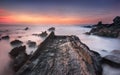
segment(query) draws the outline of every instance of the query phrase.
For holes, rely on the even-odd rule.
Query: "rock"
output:
[[[21,47],[17,47],[11,50],[11,52],[9,52],[10,56],[12,57],[14,61],[13,64],[13,68],[15,72],[19,70],[24,63],[28,60],[29,56],[28,54],[27,56],[26,50],[26,46],[19,46]]]
[[[30,28],[27,27],[23,30],[28,30]]]
[[[23,44],[23,42],[19,40],[13,40],[15,41],[11,41],[10,44],[13,45],[19,45]]]
[[[26,51],[26,46],[19,46],[21,47],[16,47],[12,49],[9,53],[13,58],[17,57],[20,53],[26,53],[25,49]]]
[[[100,64],[101,59],[100,55],[96,52],[89,50],[89,48],[79,40],[79,38],[75,36],[58,36],[54,35],[54,32],[50,32],[52,33],[40,44],[38,48],[30,58],[28,59],[29,63],[25,63],[16,73],[15,75],[102,75],[102,71],[101,62]]]
[[[89,34],[101,36],[107,37],[118,38],[120,37],[120,18],[119,20],[120,17],[117,16],[113,21],[115,23],[109,24],[102,24],[101,20],[99,23],[98,21],[98,24],[93,26],[93,27],[89,32]]]
[[[52,27],[47,30],[49,31],[55,31],[55,27]]]
[[[44,37],[45,37],[49,34],[46,32],[47,31],[43,32],[40,34],[39,35],[39,36]]]
[[[7,36],[3,36],[2,39],[7,40],[10,38],[8,35]]]
[[[27,43],[29,47],[36,47],[36,42],[30,40],[29,39]]]
[[[111,52],[111,54],[104,57],[103,58],[102,60],[104,61],[102,62],[110,65],[110,66],[120,68],[120,50],[115,50]]]
[[[120,25],[120,16],[118,16],[114,18],[113,21],[115,25]]]

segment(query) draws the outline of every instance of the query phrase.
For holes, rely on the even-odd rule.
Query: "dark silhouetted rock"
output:
[[[40,34],[39,35],[39,36],[44,37],[45,37],[49,34],[46,32],[47,31],[43,32]]]
[[[111,54],[104,57],[103,58],[103,63],[106,63],[110,65],[111,66],[115,67],[120,68],[120,50],[115,50],[111,52]]]
[[[29,54],[28,56],[25,49],[26,49],[26,46],[19,46],[21,47],[17,47],[11,50],[10,54],[9,52],[10,55],[13,59],[14,60],[13,64],[13,68],[15,72],[19,70],[24,64],[28,59],[29,58]]]
[[[52,27],[47,30],[49,31],[55,31],[55,27]]]
[[[26,46],[19,46],[21,47],[17,47],[13,48],[9,54],[14,58],[20,54],[21,53],[26,53],[25,49],[26,51]]]
[[[7,36],[3,36],[2,39],[7,40],[10,38],[8,35]]]
[[[102,68],[100,63],[101,59],[100,55],[96,52],[89,50],[89,48],[79,40],[79,38],[75,36],[56,36],[55,37],[54,32],[50,32],[52,33],[40,44],[38,48],[34,53],[28,60],[29,61],[27,64],[27,62],[17,71],[15,75],[102,75]]]
[[[119,25],[120,21],[120,17],[117,16],[113,21],[115,22],[111,24],[102,24],[102,22],[98,22],[98,23],[99,24],[95,25],[94,26],[90,31],[91,32],[86,32],[93,35],[103,36],[106,37],[119,38],[120,36],[120,23]]]
[[[29,47],[36,47],[36,42],[30,40],[29,39],[27,43]]]
[[[114,18],[113,21],[115,25],[120,25],[120,16],[118,16]]]
[[[23,30],[28,30],[30,28],[27,27]]]
[[[13,40],[15,41],[11,41],[10,44],[13,45],[21,45],[23,42],[19,40]]]

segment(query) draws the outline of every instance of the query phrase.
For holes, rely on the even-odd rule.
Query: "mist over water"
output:
[[[5,26],[1,26],[0,28],[0,32],[1,36],[0,37],[4,36],[5,35],[9,35],[10,37],[10,39],[8,40],[1,40],[0,43],[0,75],[13,75],[14,71],[13,73],[11,66],[10,68],[10,62],[12,62],[11,58],[10,58],[8,53],[9,53],[12,48],[15,48],[9,44],[13,40],[18,39],[22,41],[23,41],[23,45],[26,45],[27,47],[27,51],[28,55],[31,51],[35,51],[37,48],[38,47],[33,48],[29,48],[26,44],[27,41],[30,40],[35,41],[37,44],[38,45],[46,38],[36,37],[38,36],[34,36],[31,34],[36,34],[36,33],[38,34],[42,32],[43,31],[48,31],[46,30],[52,26],[29,26],[27,27],[31,28],[30,29],[26,31],[23,29],[28,26]],[[55,32],[56,35],[75,35],[79,37],[81,41],[87,45],[90,49],[98,52],[102,55],[100,56],[104,56],[108,54],[109,54],[110,51],[115,50],[120,50],[120,39],[110,38],[101,37],[97,36],[89,35],[91,36],[83,34],[84,33],[89,31],[90,30],[89,28],[85,28],[78,26],[55,26],[56,29]],[[104,70],[103,75],[120,75],[120,69],[116,69],[111,67],[107,65],[105,65],[103,66]],[[17,37],[20,36],[21,36],[21,38]],[[108,71],[109,73],[109,74],[107,73]],[[48,33],[50,33],[49,31]],[[6,30],[8,31],[5,31]],[[103,51],[104,50],[106,51]]]

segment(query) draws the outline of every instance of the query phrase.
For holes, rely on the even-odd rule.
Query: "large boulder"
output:
[[[15,72],[19,70],[24,64],[28,59],[29,58],[29,54],[28,56],[25,49],[26,49],[26,46],[19,46],[21,47],[17,47],[11,50],[10,54],[9,52],[10,55],[13,59],[14,60],[13,64],[13,68]]]
[[[78,37],[74,36],[55,36],[53,32],[39,45],[39,47],[38,48],[30,58],[29,60],[28,58],[29,63],[30,64],[26,63],[16,72],[16,75],[102,75],[102,71],[101,62],[100,64],[101,59],[100,55],[96,52],[92,51],[84,44],[80,41]]]

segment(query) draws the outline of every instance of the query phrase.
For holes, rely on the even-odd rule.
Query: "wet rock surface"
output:
[[[113,50],[110,55],[108,55],[104,57],[103,58],[103,63],[106,63],[110,65],[111,66],[118,68],[120,68],[120,50]]]
[[[15,75],[101,75],[102,73],[101,63],[100,65],[101,58],[100,55],[96,52],[89,50],[89,48],[79,40],[79,38],[75,36],[55,36],[53,32],[39,45],[38,49],[37,49],[34,53],[21,68],[17,71]]]
[[[14,61],[13,64],[13,68],[15,72],[19,70],[21,67],[21,65],[22,67],[24,63],[28,60],[29,56],[28,54],[27,56],[26,50],[26,46],[22,46],[14,48],[10,51],[12,52],[9,52],[10,56],[12,57]]]
[[[88,32],[85,34],[92,35],[90,34],[95,35],[96,35],[108,37],[116,38],[120,37],[120,17],[118,16],[113,19],[113,23],[111,24],[102,24],[101,20],[100,23],[99,21],[97,25],[92,26],[92,30],[91,28],[90,32]]]
[[[11,41],[10,44],[13,45],[21,45],[23,42],[19,40],[13,40],[15,41]]]

